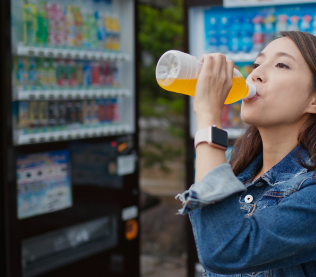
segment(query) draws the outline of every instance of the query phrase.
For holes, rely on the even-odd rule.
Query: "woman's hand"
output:
[[[232,86],[233,70],[234,64],[231,60],[226,61],[226,57],[222,54],[217,54],[207,54],[202,57],[203,66],[197,82],[194,100],[194,112],[196,113],[198,122],[198,129],[204,128],[216,124],[221,129],[221,122],[223,105]]]

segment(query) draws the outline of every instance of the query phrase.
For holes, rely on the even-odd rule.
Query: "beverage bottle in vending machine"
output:
[[[195,89],[199,74],[200,74],[203,64],[198,58],[182,52],[174,50],[170,50],[163,54],[159,60],[156,69],[156,78],[158,83],[163,89],[192,96],[195,96]],[[242,75],[237,69],[234,69],[233,76],[233,85],[225,101],[225,104],[230,104],[238,101],[243,98],[250,98],[256,95],[256,87],[252,84],[247,82]]]
[[[304,15],[300,26],[300,30],[303,32],[310,32],[312,31],[311,24],[312,17],[311,16],[306,14],[307,15]]]
[[[67,46],[70,47],[75,47],[76,45],[75,26],[73,11],[71,6],[67,6],[67,12],[66,10],[65,20],[67,36]]]
[[[83,36],[83,19],[81,13],[80,7],[73,7],[74,15],[75,33],[75,43],[77,47],[81,47],[82,46]]]
[[[90,40],[91,42],[90,33],[91,27],[90,25],[89,14],[87,10],[88,9],[82,9],[83,22],[82,27],[82,44],[83,48],[88,49],[90,49]]]
[[[66,75],[65,64],[64,60],[61,59],[56,61],[56,77],[58,86],[62,87],[66,85],[67,85]]]
[[[102,50],[104,49],[105,39],[105,29],[103,17],[100,12],[95,12],[95,16],[97,23],[97,29],[98,47],[101,51]]]
[[[92,80],[92,86],[99,86],[100,74],[100,63],[98,62],[93,62],[91,65],[91,70],[92,74],[91,72]]]
[[[28,4],[24,4],[23,15],[23,32],[24,36],[23,41],[24,45],[34,45],[36,41],[37,20],[37,7],[35,4],[31,3],[26,3]]]
[[[26,67],[25,63],[25,59],[19,58],[18,60],[17,77],[16,75],[17,83],[20,86],[26,86],[28,83],[29,77],[29,73]]]
[[[278,32],[282,31],[286,31],[287,29],[287,15],[283,14],[282,14],[278,16],[278,20],[276,24],[276,31]]]
[[[48,40],[48,14],[46,8],[46,4],[44,1],[40,1],[38,5],[37,14],[37,30],[36,34],[37,42],[44,46],[47,44]]]
[[[86,88],[90,88],[92,82],[91,75],[92,77],[91,68],[90,62],[85,62],[83,66],[83,86]]]
[[[259,14],[252,19],[252,21],[254,25],[253,43],[253,50],[256,51],[261,51],[259,50],[263,47],[264,39],[264,35],[262,25],[263,18]]]

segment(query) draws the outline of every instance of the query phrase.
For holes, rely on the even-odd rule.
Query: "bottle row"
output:
[[[23,28],[23,44],[29,46],[52,47],[76,49],[103,50],[117,51],[120,50],[120,40],[121,32],[120,21],[117,15],[113,12],[113,8],[110,1],[79,1],[74,5],[68,1],[55,0],[54,2],[38,0],[26,0],[23,6],[23,24],[14,24],[15,28]],[[20,21],[16,18],[13,18],[14,21]],[[17,32],[20,30],[14,30]]]
[[[24,90],[67,89],[79,89],[102,88],[115,88],[120,87],[121,83],[120,80],[119,67],[118,63],[112,62],[96,62],[58,59],[44,58],[18,57],[14,57],[13,64],[13,76],[14,86],[23,87]]]
[[[17,128],[22,129],[27,133],[40,133],[69,130],[74,130],[82,128],[96,127],[111,124],[116,124],[120,121],[118,100],[114,97],[113,99],[81,100],[55,101],[41,101],[19,102],[14,102],[13,113],[16,119],[16,124]]]
[[[211,52],[232,53],[244,52],[247,53],[260,51],[264,44],[272,38],[278,31],[301,31],[316,34],[316,12],[315,5],[309,5],[299,6],[292,5],[288,6],[284,6],[252,8],[226,9],[219,7],[205,11],[204,15],[205,25],[205,34],[207,50]]]

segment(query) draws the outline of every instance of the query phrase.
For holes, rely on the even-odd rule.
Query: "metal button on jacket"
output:
[[[244,198],[246,203],[251,203],[253,200],[253,196],[252,195],[248,195]]]

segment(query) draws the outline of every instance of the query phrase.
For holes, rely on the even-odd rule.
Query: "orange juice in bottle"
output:
[[[187,95],[194,96],[195,94],[195,89],[198,77],[202,69],[203,63],[195,57],[179,51],[171,50],[162,55],[162,56],[159,60],[156,69],[156,78],[159,86],[166,90]],[[225,104],[230,104],[238,101],[243,98],[252,98],[256,93],[256,87],[252,84],[247,82],[242,75],[237,69],[234,69],[233,76],[233,85],[225,101]]]

